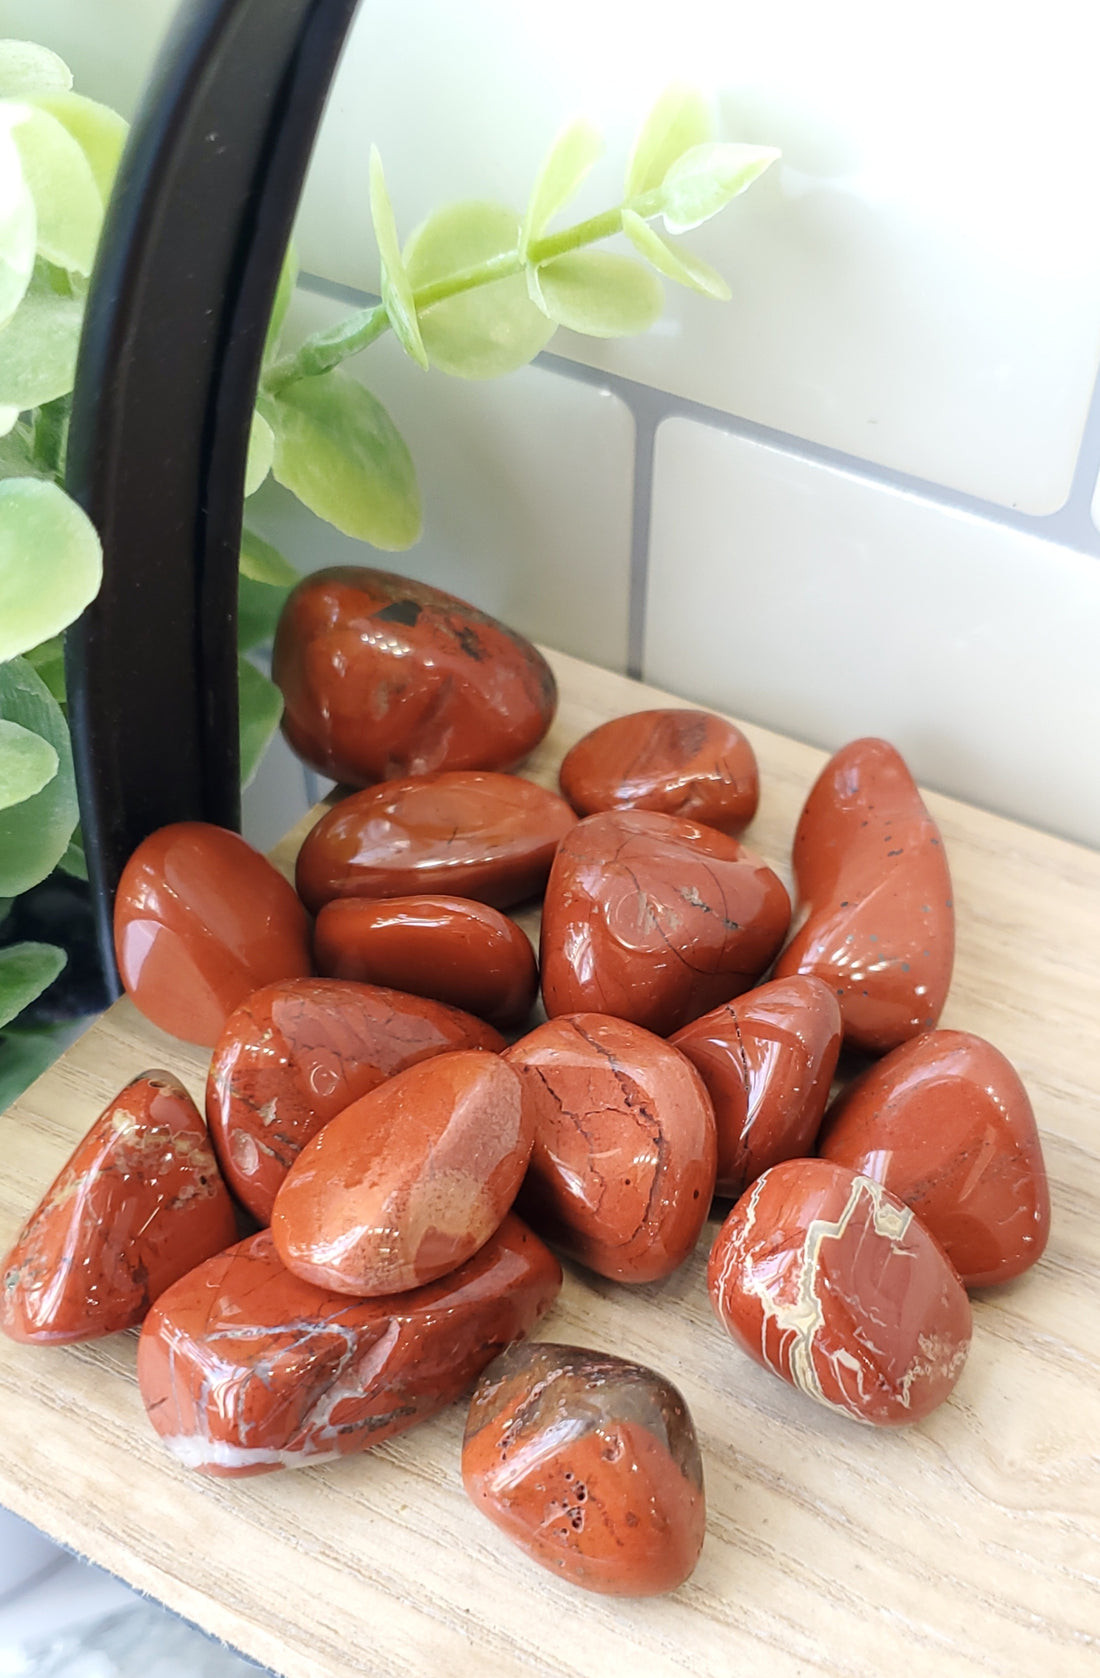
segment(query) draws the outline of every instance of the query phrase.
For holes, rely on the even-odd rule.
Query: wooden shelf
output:
[[[349,1673],[448,1678],[684,1677],[918,1674],[1096,1678],[1100,1644],[1100,1458],[1100,855],[944,798],[930,796],[953,870],[959,930],[955,979],[943,1023],[987,1035],[1018,1067],[1035,1101],[1051,1181],[1054,1227],[1046,1256],[1027,1277],[976,1297],[974,1346],[953,1400],[915,1429],[879,1434],[821,1410],[737,1353],[713,1322],[702,1278],[711,1226],[692,1263],[668,1282],[630,1290],[573,1272],[539,1336],[601,1347],[650,1362],[681,1384],[700,1429],[708,1486],[709,1535],[694,1577],[673,1597],[637,1603],[585,1596],[532,1567],[465,1501],[458,1472],[463,1405],[398,1440],[340,1464],[234,1482],[202,1479],[169,1458],[145,1420],[135,1382],[133,1332],[75,1348],[31,1349],[0,1343],[0,1503],[288,1678],[344,1678]],[[150,1065],[174,1069],[200,1101],[208,1057],[157,1032],[125,1000],[114,1007],[0,1120],[0,1241],[6,1247],[75,1142],[125,1080]],[[667,695],[553,654],[564,696],[558,722],[526,773],[552,785],[563,750],[599,720],[667,700]],[[747,841],[785,875],[796,814],[824,754],[749,726],[765,792]],[[275,853],[289,865],[304,826]]]

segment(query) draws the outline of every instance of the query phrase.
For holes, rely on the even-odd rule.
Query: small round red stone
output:
[[[561,763],[560,783],[563,794],[582,816],[613,809],[645,809],[681,816],[736,836],[748,825],[756,811],[759,795],[758,767],[750,743],[734,723],[707,711],[669,708],[640,711],[602,724],[576,743]]]

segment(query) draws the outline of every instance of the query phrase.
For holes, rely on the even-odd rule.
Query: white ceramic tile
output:
[[[475,383],[419,371],[389,338],[372,346],[348,366],[386,403],[410,447],[419,475],[425,520],[423,538],[406,553],[386,554],[346,538],[307,514],[293,498],[272,483],[250,505],[250,519],[303,569],[345,563],[382,565],[452,591],[523,632],[607,667],[622,669],[626,658],[634,430],[629,409],[606,391],[542,369],[528,368],[493,382]],[[342,307],[300,292],[287,332],[291,339],[340,319]]]
[[[693,421],[674,419],[658,428],[645,657],[646,678],[683,694],[830,748],[867,733],[892,739],[923,783],[1090,844],[1100,843],[1100,564],[1093,558]]]

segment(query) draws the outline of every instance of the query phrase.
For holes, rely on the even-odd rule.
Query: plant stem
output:
[[[42,405],[35,411],[31,444],[34,461],[38,467],[59,482],[62,473],[70,400],[69,396],[62,396]]]
[[[366,347],[390,327],[384,303],[358,311],[336,326],[307,338],[295,353],[272,364],[264,374],[262,384],[266,394],[274,395],[291,383],[328,372],[345,359]]]

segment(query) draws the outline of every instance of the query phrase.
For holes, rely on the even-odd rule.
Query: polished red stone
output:
[[[546,733],[557,706],[557,686],[547,661],[530,642],[483,612],[447,593],[405,577],[364,567],[338,567],[308,575],[290,594],[276,633],[272,669],[285,701],[283,729],[294,750],[317,770],[349,785],[449,769],[510,769],[522,761]]]
[[[80,1341],[139,1324],[154,1300],[182,1275],[236,1239],[234,1208],[219,1172],[202,1119],[185,1088],[168,1073],[156,1070],[139,1074],[103,1111],[22,1229],[4,1263],[0,1302],[0,1327],[15,1340],[40,1343]]]
[[[396,989],[440,1000],[500,1024],[517,1023],[528,1015],[538,990],[538,970],[531,944],[521,929],[496,909],[477,901],[438,894],[375,900],[360,898],[335,899],[321,908],[314,932],[314,951],[318,971],[338,977],[392,986]]]
[[[841,1026],[838,1002],[825,984],[815,978],[798,976],[765,984],[691,1022],[670,1039],[691,1061],[703,1077],[714,1108],[718,1141],[717,1194],[737,1198],[768,1166],[810,1153],[822,1121],[841,1044]]]
[[[523,1073],[534,1111],[534,1145],[520,1203],[523,1213],[549,1241],[597,1273],[625,1282],[648,1282],[672,1273],[693,1250],[714,1191],[716,1150],[714,1117],[701,1079],[684,1055],[649,1032],[620,1019],[594,1014],[580,1014],[551,1020],[517,1042],[502,1057]]]
[[[944,1248],[967,1288],[1001,1282],[1023,1273],[1042,1255],[1050,1231],[1050,1203],[1045,1167],[1031,1103],[1018,1074],[1003,1054],[980,1037],[961,1031],[937,1029],[900,1046],[845,1090],[829,1114],[819,1147],[822,1155],[876,1180],[911,1207]]]
[[[238,1199],[263,1223],[269,1222],[276,1193],[304,1145],[336,1115],[390,1077],[436,1055],[468,1047],[498,1051],[505,1043],[496,1030],[458,1009],[382,987],[322,979],[296,979],[255,991],[229,1018],[215,1047],[206,1088],[206,1115],[225,1175]]]
[[[563,1276],[557,1260],[513,1214],[468,1263],[438,1282],[394,1297],[354,1300],[293,1277],[278,1260],[269,1230],[261,1232],[193,1271],[164,1295],[146,1321],[137,1352],[138,1381],[149,1419],[169,1449],[186,1464],[210,1475],[235,1477],[310,1465],[369,1448],[427,1419],[455,1400],[502,1349],[532,1328],[558,1294]]]
[[[548,881],[543,912],[540,963],[544,1004],[549,1015],[585,1011],[614,1014],[664,1036],[753,985],[770,963],[786,933],[791,905],[781,881],[760,859],[724,834],[677,817],[640,811],[601,813],[582,820],[563,838]]]
[[[701,1459],[693,1422],[683,1397],[661,1374],[619,1357],[570,1346],[542,1343],[514,1346],[486,1370],[472,1399],[462,1453],[463,1482],[472,1502],[534,1561],[560,1578],[596,1593],[646,1597],[673,1590],[688,1578],[698,1559],[705,1535],[706,1513]]]
[[[419,1287],[462,1265],[498,1228],[517,1193],[530,1157],[534,1115],[519,1074],[495,1054],[471,1049],[435,1057],[393,1077],[334,1118],[303,1148],[275,1198],[271,1226],[279,1257],[299,1278],[339,1292],[371,1297]]]
[[[935,1025],[947,996],[954,956],[954,914],[951,882],[941,837],[900,754],[883,740],[862,738],[844,747],[828,762],[810,793],[795,832],[793,863],[798,895],[795,935],[776,963],[775,977],[804,973],[820,977],[833,989],[841,1005],[846,1043],[868,1053],[881,1053]]]
[[[307,917],[291,886],[269,862],[236,834],[206,823],[185,821],[157,830],[134,851],[121,876],[114,908],[115,947],[122,984],[141,1013],[171,1035],[211,1048],[230,1014],[254,990],[273,981],[306,975],[311,969]]]
[[[758,770],[752,746],[734,723],[707,711],[688,709],[653,709],[619,717],[597,727],[573,746],[560,765],[560,786],[565,797],[582,816],[613,809],[646,809],[683,817],[737,836],[755,815],[759,796]]]
[[[322,817],[304,840],[297,862],[297,890],[313,914],[334,897],[387,898],[441,892],[506,908],[541,892],[560,839],[575,823],[574,813],[560,797],[521,777],[484,772],[467,772],[393,781],[349,796]]]
[[[708,1284],[716,1314],[735,1342],[759,1362],[825,1406],[865,1422],[890,1427],[920,1421],[948,1396],[962,1371],[971,1335],[970,1303],[948,1258],[910,1209],[880,1185],[827,1159],[784,1161],[764,1173],[733,1208],[714,1243],[708,1267]]]

